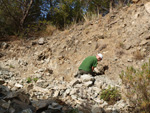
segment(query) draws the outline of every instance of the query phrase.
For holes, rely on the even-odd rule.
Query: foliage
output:
[[[10,63],[9,67],[14,69],[15,67],[11,64]]]
[[[30,77],[27,78],[27,83],[31,83],[32,82],[32,78]]]
[[[32,79],[34,80],[32,81],[37,82],[38,78],[37,77]]]
[[[37,82],[38,78],[37,77],[33,78],[29,77],[27,79],[27,83],[31,83],[32,81]]]
[[[52,33],[57,29],[54,29],[55,27],[52,26],[49,21],[44,20],[42,21],[38,21],[38,23],[33,23],[28,25],[24,31],[24,35],[30,36],[34,36],[32,35],[37,36],[43,36],[44,34],[51,35],[52,35]],[[51,28],[53,27],[53,29],[50,29],[47,28],[50,27],[51,25]]]
[[[70,112],[69,110],[69,113],[79,113],[79,111],[76,107],[74,110],[73,108]]]
[[[23,1],[15,0],[1,0],[0,3],[0,23],[1,27],[0,32],[0,36],[3,35],[7,34],[8,35],[14,35],[16,33],[20,34],[18,33],[22,32],[23,28],[29,24],[30,23],[34,21],[34,22],[40,17],[41,11],[41,7],[40,9],[41,2],[38,0],[21,0]]]
[[[47,14],[47,20],[48,18],[51,22],[52,21],[53,24],[57,26],[57,28],[63,28],[75,21],[78,22],[83,19],[82,14],[83,10],[82,9],[82,1],[78,0],[69,0],[55,1],[56,0],[52,1],[54,2],[51,8],[52,9],[50,10],[54,12],[50,12]]]
[[[22,1],[16,0],[0,0],[0,27],[1,25],[0,32],[0,36],[9,35],[27,35],[28,38],[28,32],[30,35],[30,31],[32,31],[33,27],[31,26],[36,25],[41,25],[39,24],[41,21],[45,21],[50,22],[51,26],[56,26],[56,28],[63,29],[69,26],[73,23],[83,22],[84,20],[89,19],[94,17],[100,14],[105,15],[109,12],[111,5],[116,4],[112,8],[117,7],[116,5],[123,4],[123,5],[131,3],[131,1],[129,0],[20,0]],[[33,31],[35,32],[39,32],[41,28],[42,32],[43,32],[43,27],[45,26],[40,26],[40,29]]]
[[[120,100],[121,96],[120,93],[116,87],[110,87],[110,85],[108,89],[103,89],[101,94],[100,97],[102,99],[106,101],[110,104],[114,104],[116,101]]]
[[[101,14],[105,13],[108,13],[109,12],[109,8],[110,0],[91,0],[93,1],[89,1],[88,13],[89,12],[94,12],[96,14],[103,13]]]
[[[139,108],[137,109],[141,112],[145,112],[146,113],[150,111],[150,59],[149,62],[142,65],[141,68],[142,69],[136,69],[132,67],[127,67],[127,70],[126,71],[122,71],[121,75],[120,73],[120,78],[121,78],[124,85],[128,88],[126,92],[126,96],[128,97],[130,101],[134,106],[134,107]]]

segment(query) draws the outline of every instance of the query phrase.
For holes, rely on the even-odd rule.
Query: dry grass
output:
[[[107,48],[107,44],[103,44],[99,47],[99,51],[101,51],[106,48]],[[98,48],[98,47],[97,46],[97,48]]]
[[[149,62],[145,63],[140,67],[142,68],[136,69],[135,68],[131,66],[132,67],[127,67],[126,71],[122,71],[120,75],[121,80],[122,78],[122,82],[127,88],[126,87],[126,92],[125,94],[129,101],[131,105],[133,105],[133,110],[134,108],[136,109],[131,111],[134,111],[134,113],[149,113],[150,109],[150,91],[149,93],[150,87],[150,60],[149,58]]]
[[[64,31],[64,35],[66,36],[70,34],[70,30],[65,29],[67,30]]]
[[[94,20],[100,17],[99,16],[98,14],[92,14],[88,13],[83,16],[83,17],[85,21],[86,22],[90,22],[88,21]]]
[[[99,15],[99,19],[98,24],[100,27],[102,24],[102,15]]]
[[[56,29],[56,27],[51,25],[47,25],[46,31],[47,35],[51,36]]]
[[[116,56],[120,58],[121,58],[121,57],[124,53],[125,52],[121,49],[120,49],[116,51]]]
[[[49,36],[53,35],[53,33],[58,29],[56,27],[51,25],[47,25],[45,30],[43,31],[41,31],[40,36]]]
[[[121,42],[120,42],[116,44],[116,48],[120,48],[124,49],[125,45]]]
[[[133,55],[134,57],[134,59],[138,60],[142,60],[144,58],[144,54],[138,50],[136,51],[135,51]]]

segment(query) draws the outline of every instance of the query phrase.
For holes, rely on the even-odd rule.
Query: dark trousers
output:
[[[89,74],[93,76],[95,76],[95,73],[93,72],[89,72],[82,70],[78,70],[77,74],[73,77],[80,77],[80,76],[85,74]]]

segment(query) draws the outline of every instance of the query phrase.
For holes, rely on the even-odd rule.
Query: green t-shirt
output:
[[[97,60],[96,56],[87,56],[89,57],[85,58],[79,68],[79,70],[83,70],[88,72],[92,72],[92,67],[96,67],[97,65]]]

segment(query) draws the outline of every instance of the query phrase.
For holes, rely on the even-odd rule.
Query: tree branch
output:
[[[28,14],[33,2],[33,0],[31,0],[28,7],[24,9],[24,11],[23,16],[20,22],[20,27],[22,28],[26,17],[27,17]]]
[[[3,3],[6,10],[10,16],[11,17],[12,17],[16,25],[18,25],[18,21],[16,17],[11,14],[11,12],[3,0],[2,0],[2,4]]]

